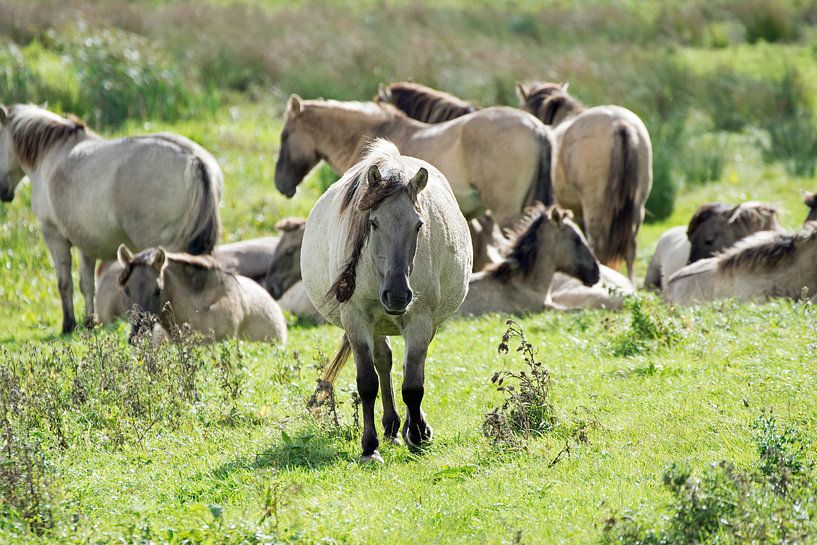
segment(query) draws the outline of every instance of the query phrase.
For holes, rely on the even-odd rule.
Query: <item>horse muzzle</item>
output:
[[[406,311],[413,298],[412,289],[404,288],[402,289],[396,289],[382,290],[380,296],[381,303],[384,309],[387,314],[397,316],[405,314]]]
[[[0,192],[0,201],[5,202],[9,202],[13,201],[15,195],[13,190],[11,191],[5,190],[7,191],[4,191]]]
[[[600,278],[600,270],[599,265],[595,263],[590,267],[586,268],[582,273],[580,277],[582,283],[586,286],[592,286],[599,282]]]

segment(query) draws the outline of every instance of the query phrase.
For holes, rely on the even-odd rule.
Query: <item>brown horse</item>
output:
[[[582,222],[595,253],[602,263],[615,267],[622,258],[626,262],[630,280],[634,280],[634,264],[636,252],[636,236],[645,213],[645,203],[652,187],[652,146],[648,131],[638,116],[625,108],[612,105],[599,106],[586,109],[581,103],[568,95],[565,86],[552,83],[518,84],[517,88],[525,110],[535,115],[546,124],[554,126],[558,152],[553,160],[553,189],[556,200],[561,206],[572,210]]]
[[[426,160],[441,170],[449,182],[462,212],[468,218],[474,218],[489,208],[501,226],[510,226],[526,205],[538,200],[549,202],[552,140],[549,129],[534,117],[517,109],[501,107],[484,109],[448,122],[432,125],[413,120],[391,106],[372,103],[305,100],[293,94],[289,101],[275,176],[277,188],[288,197],[293,196],[297,186],[311,169],[323,158],[336,172],[343,173],[359,160],[366,145],[372,138],[383,137],[394,142],[403,154]]]

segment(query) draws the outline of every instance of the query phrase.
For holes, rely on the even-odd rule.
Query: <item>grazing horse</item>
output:
[[[612,105],[599,106],[586,109],[566,92],[566,86],[549,83],[518,84],[517,89],[525,110],[530,112],[546,124],[553,126],[558,151],[553,160],[553,191],[558,205],[572,210],[581,221],[596,255],[602,263],[614,267],[623,259],[626,263],[630,281],[634,281],[634,265],[636,253],[636,236],[645,215],[645,204],[652,187],[652,145],[648,131],[639,117],[628,109]]]
[[[387,439],[397,442],[400,421],[395,404],[390,375],[392,358],[387,336],[402,335],[405,339],[405,357],[402,396],[408,410],[401,434],[410,447],[420,447],[433,437],[421,408],[424,392],[424,369],[427,349],[440,324],[456,311],[466,296],[472,260],[467,224],[443,174],[427,162],[401,155],[396,146],[380,138],[374,142],[362,161],[355,165],[317,201],[306,222],[301,260],[304,284],[309,298],[327,320],[345,330],[342,347],[325,371],[324,379],[331,384],[348,356],[353,351],[357,373],[357,386],[363,409],[362,461],[382,461],[377,449],[379,444],[374,419],[374,406],[378,391],[378,375],[382,394],[384,434]]]
[[[281,239],[266,274],[264,285],[267,290],[274,298],[279,299],[295,284],[301,280],[301,252],[305,223],[305,218],[287,218],[276,223],[276,228],[281,234]]]
[[[667,294],[671,302],[684,305],[725,298],[734,298],[745,300],[756,298],[781,298],[798,299],[805,296],[817,302],[817,224],[809,223],[795,233],[783,233],[771,231],[758,232],[743,239],[728,249],[714,257],[701,260],[684,267],[669,279]]]
[[[526,205],[538,200],[549,202],[552,144],[550,130],[531,115],[517,109],[502,107],[484,109],[448,122],[432,125],[413,120],[391,106],[372,103],[306,100],[293,94],[288,104],[275,176],[276,186],[286,197],[294,196],[297,186],[314,166],[323,158],[338,173],[344,172],[359,161],[364,148],[371,139],[381,137],[390,139],[403,153],[432,163],[447,177],[463,215],[470,219],[490,209],[500,226],[511,226]]]
[[[211,252],[220,234],[219,206],[223,185],[222,173],[214,158],[200,146],[182,136],[168,133],[104,140],[89,130],[75,117],[64,118],[35,106],[15,105],[7,109],[0,107],[0,198],[10,202],[24,173],[29,177],[32,187],[32,205],[56,269],[63,314],[63,334],[72,331],[76,325],[73,303],[73,284],[71,274],[71,246],[80,249],[80,287],[84,297],[87,323],[92,323],[94,314],[95,264],[98,259],[113,259],[121,243],[140,248],[162,245],[196,254]]]
[[[249,278],[225,272],[213,256],[195,256],[188,254],[166,252],[162,249],[151,248],[134,255],[124,244],[118,248],[118,260],[122,269],[118,279],[125,296],[126,308],[135,310],[131,314],[131,339],[143,332],[145,322],[140,315],[144,313],[158,317],[163,328],[172,334],[184,324],[214,340],[236,338],[285,344],[287,335],[286,323],[278,305],[261,286]]]
[[[691,219],[687,227],[680,226],[669,229],[661,236],[648,266],[645,281],[645,288],[660,291],[665,290],[667,282],[671,275],[689,263],[713,256],[718,252],[731,246],[739,240],[755,232],[769,230],[780,231],[776,209],[770,205],[754,202],[747,202],[736,205],[728,205],[713,203],[700,206]]]
[[[587,287],[599,282],[599,266],[578,227],[570,220],[569,213],[555,207],[547,208],[537,202],[516,227],[507,255],[501,262],[471,276],[468,294],[459,311],[462,316],[476,316],[491,312],[519,314],[542,311],[548,307],[551,282],[557,271],[576,277]]]
[[[813,221],[817,220],[817,192],[813,193],[804,193],[803,197],[804,199],[804,204],[809,208],[809,212],[806,218],[805,222]]]

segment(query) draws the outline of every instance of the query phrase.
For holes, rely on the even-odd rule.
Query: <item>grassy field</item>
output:
[[[690,309],[674,309],[643,293],[623,311],[533,315],[518,320],[548,374],[547,398],[535,402],[549,414],[541,433],[485,436],[484,417],[506,398],[491,380],[494,371],[527,369],[512,337],[508,354],[498,353],[507,316],[446,322],[428,352],[425,407],[436,441],[426,453],[412,454],[403,447],[383,447],[384,466],[360,466],[353,365],[344,370],[337,383],[337,416],[310,414],[304,406],[322,366],[340,342],[341,330],[290,320],[290,341],[285,349],[243,342],[165,347],[159,351],[126,345],[126,324],[59,338],[59,301],[54,274],[30,204],[30,187],[25,185],[12,203],[0,207],[0,466],[0,543],[236,544],[241,543],[817,543],[814,362],[817,358],[817,311],[810,304],[779,301],[744,305],[728,301]],[[643,113],[657,141],[656,153],[672,161],[666,175],[676,194],[664,218],[655,214],[639,233],[639,278],[662,230],[683,224],[702,202],[759,200],[778,205],[783,226],[796,229],[806,215],[799,189],[817,190],[814,172],[769,158],[771,125],[762,124],[782,111],[812,111],[815,40],[806,9],[795,3],[769,3],[806,21],[771,44],[742,38],[730,44],[738,21],[752,28],[750,15],[727,16],[690,3],[683,28],[667,27],[678,13],[656,1],[643,11],[634,3],[597,2],[582,10],[563,2],[549,2],[550,13],[533,2],[423,5],[412,9],[400,3],[287,4],[257,1],[240,3],[214,2],[196,10],[186,3],[141,2],[142,15],[126,25],[128,9],[112,1],[83,5],[85,18],[172,46],[159,60],[174,69],[177,52],[188,45],[193,65],[206,67],[218,57],[189,36],[196,24],[224,17],[224,36],[239,36],[242,23],[249,30],[230,63],[253,60],[252,37],[275,43],[278,59],[264,56],[226,84],[201,73],[155,76],[157,96],[173,96],[178,83],[187,98],[173,111],[95,110],[77,83],[96,74],[61,43],[74,35],[78,3],[0,3],[0,28],[24,59],[26,90],[97,120],[105,136],[172,129],[211,149],[225,170],[224,242],[270,234],[281,217],[306,215],[331,175],[325,170],[314,172],[291,201],[276,192],[273,179],[284,98],[291,92],[365,99],[379,80],[413,75],[485,103],[512,100],[513,79],[545,73],[544,63],[516,71],[539,48],[549,47],[558,60],[555,76],[576,75],[572,88],[589,103],[601,100],[615,62],[587,60],[607,44],[633,61],[648,57],[651,44],[671,48],[661,67],[683,62],[682,81],[727,83],[740,118],[716,117],[707,105],[720,99],[696,87],[690,102],[677,94],[663,118],[656,93],[644,95],[611,82],[609,97]],[[383,10],[407,25],[392,40],[405,36],[423,20],[423,37],[450,21],[452,56],[443,63],[417,45],[410,71],[396,72],[394,52],[379,59],[362,54],[333,73],[317,37],[335,26],[350,29],[338,45],[346,52],[379,36]],[[473,74],[467,51],[483,52],[506,40],[522,53],[492,81]],[[567,30],[545,41],[548,15],[593,35],[583,50]],[[280,24],[314,11],[318,30],[297,42],[296,31]],[[498,45],[487,66],[499,67],[514,55]],[[635,34],[625,16],[635,12],[652,23]],[[374,6],[381,8],[358,29],[353,22]],[[669,67],[658,75],[669,89],[676,76]],[[784,93],[796,95],[788,103],[764,102]],[[800,83],[781,84],[795,65]],[[492,15],[503,22],[496,30],[486,26]],[[266,35],[257,29],[260,22],[274,24]],[[396,339],[395,360],[402,356],[402,341]],[[467,67],[446,73],[446,62]],[[99,51],[114,50],[115,41],[104,42]],[[727,15],[734,4],[717,3]]]

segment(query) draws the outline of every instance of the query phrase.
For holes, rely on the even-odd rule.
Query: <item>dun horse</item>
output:
[[[754,202],[748,202],[733,206],[718,203],[706,204],[698,208],[687,227],[674,227],[665,232],[659,240],[654,254],[649,263],[645,280],[645,287],[649,289],[664,290],[669,277],[687,264],[713,256],[718,252],[731,246],[739,240],[755,232],[769,230],[780,231],[776,209],[770,205]]]
[[[549,305],[549,292],[554,274],[558,271],[580,279],[584,285],[591,286],[599,280],[599,269],[598,264],[579,229],[569,218],[569,213],[554,207],[547,209],[540,203],[531,209],[517,227],[507,255],[501,262],[471,276],[468,295],[460,308],[460,314],[466,316],[476,316],[491,312],[502,312],[516,314],[543,311]]]
[[[213,157],[198,145],[182,136],[166,133],[104,141],[75,118],[64,118],[35,106],[15,105],[7,110],[0,106],[0,199],[10,202],[24,173],[31,180],[33,209],[41,224],[44,239],[55,265],[62,304],[64,334],[72,331],[76,324],[73,305],[70,248],[75,245],[80,251],[80,287],[85,300],[86,320],[91,324],[94,314],[95,264],[98,259],[113,259],[121,243],[140,248],[162,245],[174,250],[183,250],[194,254],[211,252],[221,232],[218,207],[223,185],[222,173]]]
[[[269,341],[285,344],[287,335],[286,325],[279,306],[261,286],[249,278],[225,272],[212,256],[199,256],[166,252],[162,249],[147,249],[134,256],[124,244],[118,249],[118,260],[123,269],[119,276],[119,283],[123,290],[127,309],[132,309],[131,320],[132,325],[131,338],[141,333],[146,321],[139,316],[144,313],[158,317],[163,328],[172,335],[183,325],[189,325],[191,329],[215,340],[235,337],[258,341]]]
[[[759,232],[740,241],[729,249],[715,257],[698,261],[683,268],[670,278],[667,290],[669,300],[677,304],[690,304],[724,298],[750,299],[775,297],[798,299],[805,296],[817,302],[817,224],[807,223],[800,231],[791,234],[769,231]]]
[[[389,141],[377,140],[361,162],[355,165],[317,201],[306,222],[301,259],[304,284],[310,299],[327,320],[345,330],[343,345],[323,377],[331,384],[350,352],[354,352],[357,374],[357,386],[363,409],[362,461],[382,461],[377,449],[379,444],[374,419],[374,406],[378,391],[378,375],[383,403],[383,425],[386,439],[397,442],[400,426],[391,383],[392,354],[386,336],[401,335],[405,338],[405,357],[402,396],[408,410],[401,434],[409,446],[420,447],[432,438],[432,431],[421,408],[424,392],[424,371],[427,349],[440,324],[457,310],[466,295],[472,259],[468,228],[446,179],[437,169],[424,161],[404,156]]]
[[[224,244],[215,247],[212,254],[225,271],[251,278],[257,282],[263,281],[272,262],[279,242],[279,237],[270,236]]]
[[[550,130],[531,115],[515,109],[502,107],[485,109],[445,123],[428,125],[409,118],[391,106],[372,103],[303,100],[294,94],[289,100],[275,177],[277,188],[288,197],[293,196],[297,186],[314,166],[324,158],[336,172],[344,172],[359,160],[366,145],[372,138],[383,137],[392,140],[402,153],[431,162],[447,177],[463,215],[472,219],[490,208],[499,225],[510,226],[526,204],[539,200],[550,201],[550,160],[552,147]]]
[[[305,222],[304,218],[287,218],[276,223],[276,228],[281,234],[281,239],[268,269],[264,283],[267,290],[274,298],[279,299],[294,285],[301,280],[301,251]]]
[[[524,109],[532,113],[546,124],[553,126],[558,151],[553,160],[552,178],[554,195],[560,206],[571,209],[583,225],[595,254],[602,263],[616,267],[619,261],[625,260],[631,281],[634,281],[634,265],[636,253],[636,236],[645,213],[645,204],[652,187],[652,146],[648,131],[639,117],[625,108],[612,105],[599,106],[586,109],[579,102],[568,95],[565,86],[549,83],[534,83],[517,87]]]

